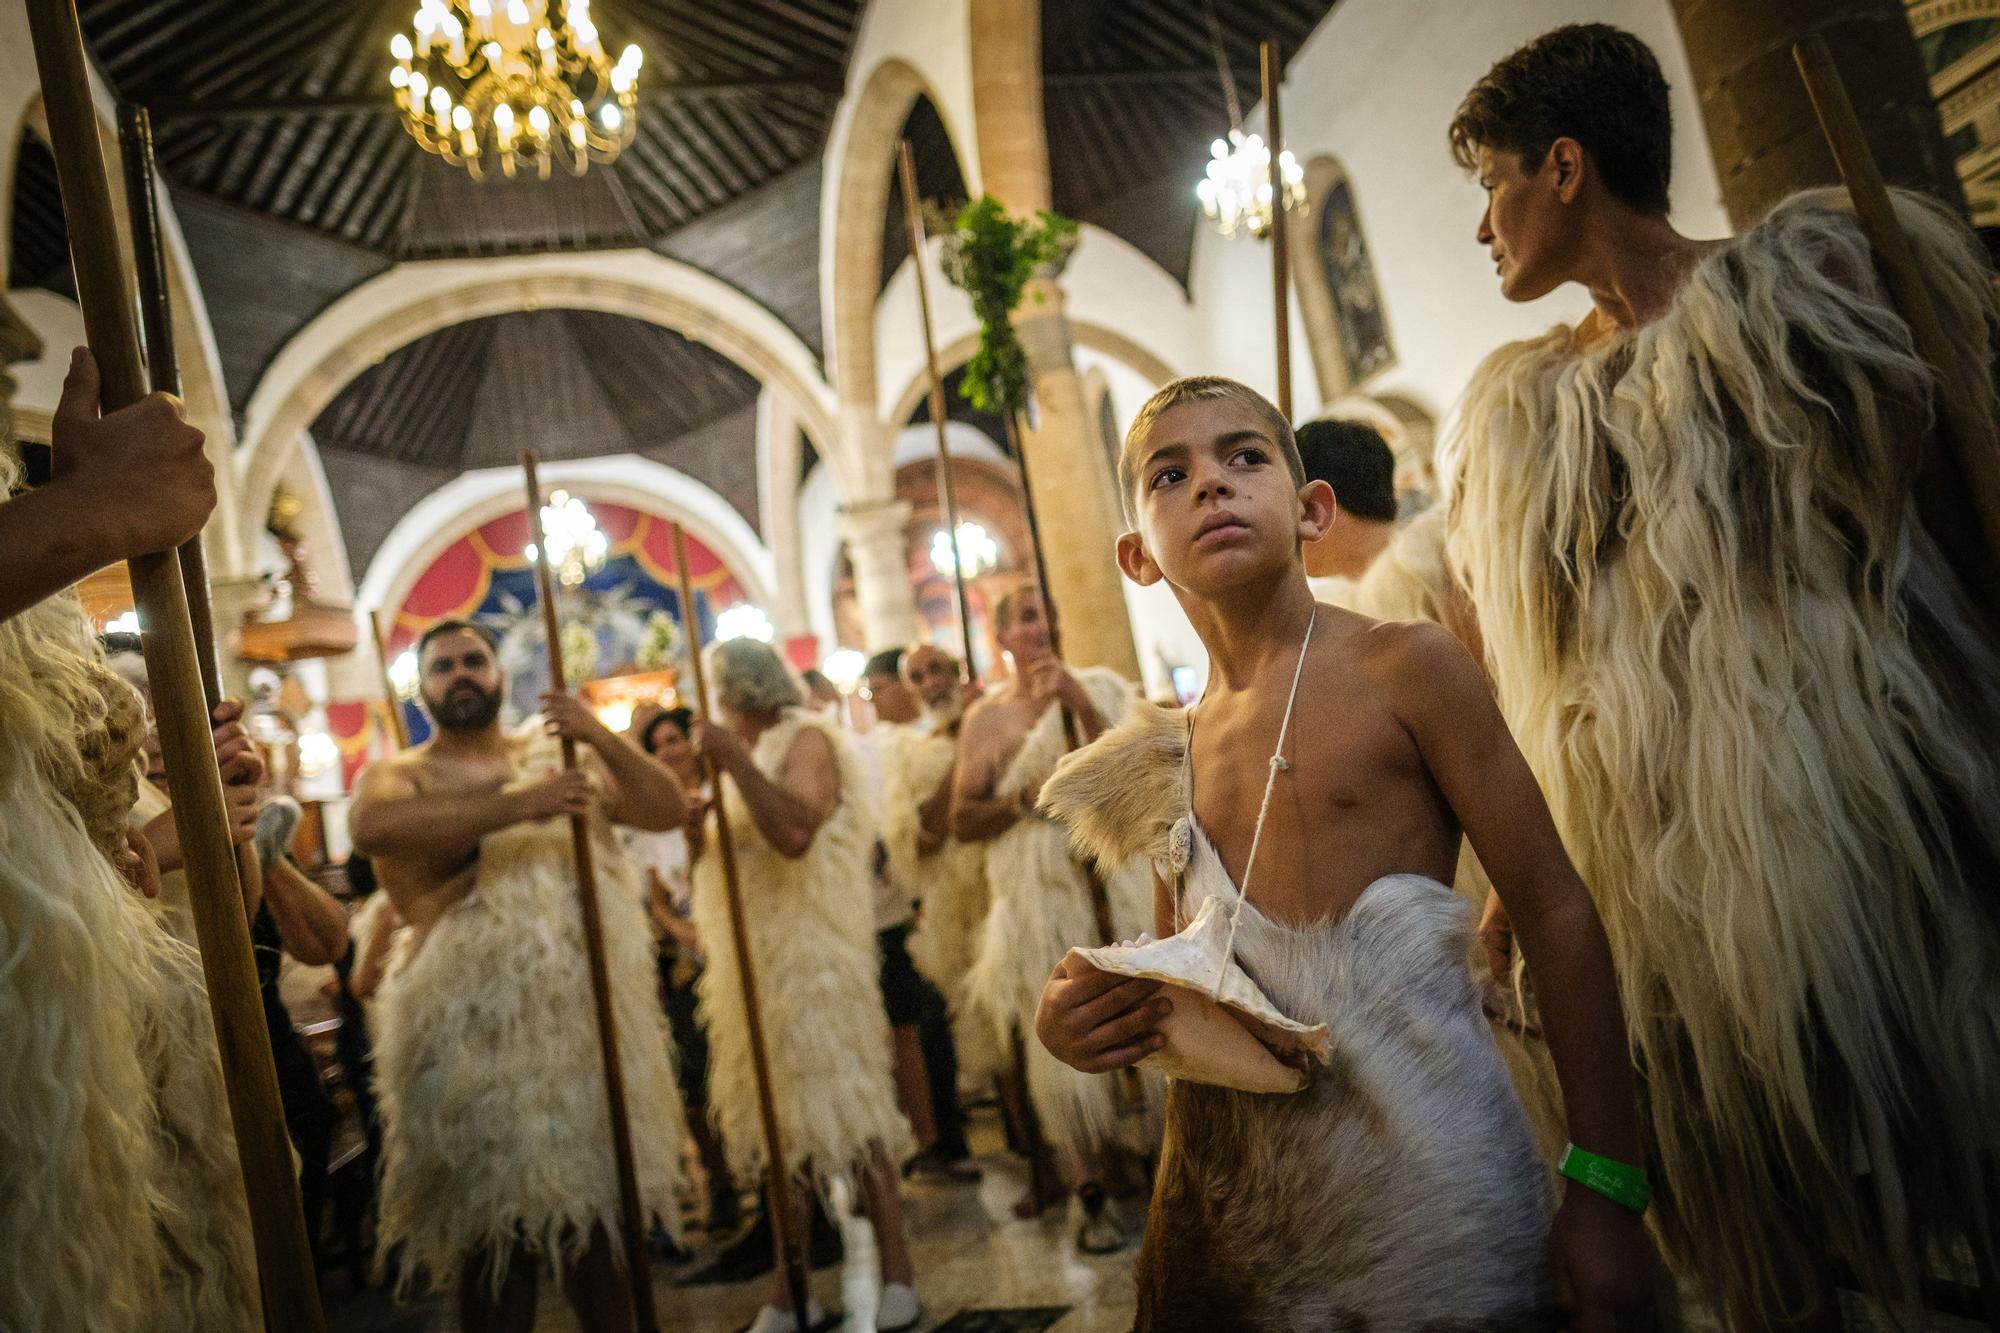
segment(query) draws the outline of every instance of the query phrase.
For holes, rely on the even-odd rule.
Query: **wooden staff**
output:
[[[746,1016],[751,1058],[768,1163],[767,1182],[770,1215],[777,1256],[782,1267],[797,1327],[807,1327],[810,1302],[805,1236],[794,1232],[790,1200],[791,1186],[775,1104],[773,1086],[737,865],[722,789],[722,771],[705,757],[701,762],[712,784],[717,851],[720,859],[742,1000]],[[710,700],[702,657],[701,631],[695,609],[684,531],[676,521],[671,524],[681,614],[692,676],[695,713],[704,724],[711,721]]]
[[[1292,418],[1292,394],[1289,329],[1289,260],[1282,158],[1282,127],[1280,109],[1281,62],[1277,44],[1272,41],[1260,42],[1262,96],[1266,110],[1269,157],[1269,182],[1272,195],[1272,216],[1271,227],[1277,397],[1278,412],[1289,422]]]
[[[159,553],[131,559],[129,566],[174,815],[181,842],[194,922],[251,1221],[266,1317],[273,1328],[318,1333],[324,1325],[250,943],[186,596],[175,556]],[[70,238],[74,270],[87,336],[100,368],[103,410],[115,412],[144,396],[144,374],[73,0],[30,0],[27,9]]]
[[[657,1333],[659,1325],[651,1283],[643,1209],[638,1191],[630,1128],[604,944],[587,815],[571,814],[570,827],[583,929],[599,1038],[616,1171],[626,1263],[639,1333]],[[536,584],[547,640],[551,687],[560,694],[566,691],[559,618],[546,528],[540,522],[542,503],[535,454],[522,453],[529,521],[536,536]],[[562,765],[566,772],[576,771],[575,741],[561,738]]]
[[[388,709],[388,723],[393,741],[398,751],[409,748],[407,722],[390,671],[390,661],[387,650],[387,639],[384,634],[379,609],[369,611],[369,621],[380,674],[384,700]]]
[[[136,269],[138,301],[149,383],[153,390],[181,397],[182,387],[171,317],[172,308],[158,224],[154,152],[149,113],[144,107],[128,103],[119,108],[120,141],[126,199]],[[211,712],[223,699],[218,643],[214,629],[203,538],[198,532],[176,550],[189,613],[205,700]]]
[[[937,360],[925,269],[925,230],[918,199],[912,149],[907,138],[899,143],[898,168],[904,212],[916,285],[929,384],[929,409],[934,428],[940,490],[953,556],[954,599],[961,630],[965,667],[969,677],[976,683],[979,677],[973,659],[973,640],[962,556],[958,543],[959,523],[947,430],[944,387]]]
[[[1984,612],[1989,629],[2000,631],[2000,588],[1996,588],[1992,572],[2000,566],[2000,459],[1975,447],[1990,436],[1992,423],[1977,416],[1962,396],[1941,383],[1937,397],[1937,451],[1912,450],[1907,459],[1890,522],[1900,516],[1901,498],[1912,486],[1926,528],[1947,554],[1964,591]],[[1862,228],[1868,239],[1893,305],[1909,326],[1916,351],[1940,377],[1954,364],[1953,346],[1913,248],[1894,211],[1884,181],[1825,41],[1816,34],[1795,45],[1792,52]]]

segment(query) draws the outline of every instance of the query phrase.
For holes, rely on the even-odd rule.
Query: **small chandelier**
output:
[[[589,0],[421,0],[409,34],[397,32],[389,44],[395,63],[388,75],[406,128],[425,149],[483,179],[494,161],[509,179],[526,163],[544,180],[559,159],[573,175],[583,175],[590,161],[609,163],[632,141],[636,126],[636,79],[643,55],[636,45],[626,45],[615,66],[607,57],[589,13]]]
[[[1241,227],[1260,240],[1269,234],[1273,217],[1273,193],[1270,179],[1271,149],[1258,134],[1244,134],[1234,75],[1225,51],[1221,29],[1209,0],[1203,0],[1202,10],[1231,126],[1226,139],[1213,140],[1204,179],[1196,184],[1196,193],[1205,215],[1217,223],[1220,234],[1229,238]],[[1294,209],[1305,203],[1304,172],[1290,151],[1281,149],[1279,159],[1284,209]]]
[[[999,557],[999,546],[982,525],[971,521],[961,521],[957,526],[955,544],[952,534],[942,529],[933,533],[930,549],[930,560],[938,575],[952,577],[962,558],[965,577],[973,579],[995,567]]]
[[[1269,234],[1274,216],[1270,175],[1270,149],[1259,135],[1232,128],[1226,138],[1213,141],[1204,179],[1197,184],[1196,192],[1206,216],[1215,221],[1222,236],[1232,236],[1240,227],[1259,239]],[[1300,207],[1305,202],[1304,171],[1289,150],[1281,150],[1279,162],[1283,185],[1283,207],[1288,210]]]
[[[609,542],[585,504],[563,490],[554,490],[540,512],[540,529],[548,545],[549,561],[563,586],[577,587],[590,575],[604,566],[609,550]],[[536,543],[529,542],[522,553],[531,563],[539,559]]]

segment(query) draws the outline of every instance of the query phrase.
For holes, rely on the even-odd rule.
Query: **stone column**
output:
[[[909,579],[908,524],[913,507],[906,501],[892,499],[845,506],[840,513],[840,529],[855,576],[856,596],[864,626],[865,650],[871,653],[912,643],[916,636],[917,619],[914,596]]]
[[[1816,33],[1827,42],[1887,182],[1927,192],[1963,211],[1963,194],[1954,163],[1945,148],[1933,99],[1901,0],[1672,0],[1731,222],[1740,229],[1751,226],[1782,198],[1798,189],[1839,183],[1838,173],[1817,124],[1790,50],[1794,42]]]
[[[1142,678],[1114,549],[1123,525],[1115,485],[1072,354],[1071,336],[1061,288],[1050,279],[1032,281],[1014,321],[1026,352],[1037,410],[1035,425],[1023,437],[1032,502],[1038,519],[1049,590],[1057,608],[1064,656],[1071,666],[1110,666],[1134,682]]]
[[[1122,527],[1115,488],[1075,366],[1061,287],[1050,277],[1031,282],[1014,320],[1028,359],[1038,421],[1022,442],[1035,509],[1041,531],[1049,590],[1058,610],[1065,658],[1072,666],[1110,666],[1134,681],[1141,679],[1129,614],[1112,552]],[[1012,0],[971,0],[975,126],[984,189],[1015,214],[1050,208],[1051,186],[1042,97],[1040,5]]]

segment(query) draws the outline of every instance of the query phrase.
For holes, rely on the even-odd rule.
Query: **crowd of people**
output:
[[[551,692],[525,729],[503,727],[504,678],[492,632],[467,620],[432,624],[416,648],[430,741],[367,767],[354,792],[350,884],[379,887],[351,917],[286,856],[295,809],[271,801],[238,703],[214,710],[213,737],[313,1234],[328,1160],[326,1096],[273,987],[279,955],[334,965],[379,1198],[377,1252],[402,1287],[452,1288],[466,1329],[527,1330],[551,1274],[588,1330],[626,1330],[633,1320],[569,817],[588,830],[640,1201],[663,1249],[683,1242],[690,1209],[719,1252],[692,1282],[773,1275],[756,1333],[820,1326],[823,1309],[798,1310],[768,1247],[774,1224],[811,1241],[866,1225],[873,1327],[913,1328],[923,1314],[902,1203],[905,1175],[976,1182],[962,1097],[991,1087],[1030,1175],[1021,1215],[1063,1205],[1080,1252],[1137,1251],[1138,1324],[1149,1329],[1650,1327],[1694,1289],[1740,1330],[1839,1327],[1838,1287],[1912,1303],[1941,1268],[1996,1299],[2000,1141],[1987,1105],[2000,1059],[1996,637],[1928,523],[1949,486],[1929,422],[1938,393],[1968,394],[1992,421],[1993,274],[1957,218],[1898,196],[1962,359],[1925,367],[1840,200],[1801,195],[1731,242],[1682,238],[1665,218],[1671,136],[1658,62],[1628,33],[1589,24],[1556,30],[1501,61],[1464,100],[1449,141],[1489,198],[1477,231],[1511,300],[1579,282],[1594,300],[1582,323],[1494,353],[1466,393],[1437,505],[1399,515],[1388,445],[1357,423],[1293,424],[1245,385],[1203,375],[1169,383],[1138,412],[1118,459],[1124,575],[1170,588],[1210,656],[1198,705],[1152,704],[1115,672],[1063,663],[1055,610],[1028,580],[993,607],[994,680],[928,641],[875,654],[854,700],[812,686],[765,643],[736,638],[705,649],[716,715],[649,707],[616,733],[573,696]],[[0,605],[0,1236],[16,1276],[0,1286],[0,1325],[31,1330],[255,1327],[252,1253],[169,804],[146,769],[147,702],[110,667],[65,588],[102,563],[168,548],[199,530],[215,498],[199,436],[162,395],[100,415],[94,362],[79,350],[55,420],[55,472],[3,503]],[[752,1031],[760,1023],[781,1162],[766,1131]],[[112,484],[154,477],[147,506],[102,504]],[[794,1185],[788,1217],[753,1199],[775,1172]]]

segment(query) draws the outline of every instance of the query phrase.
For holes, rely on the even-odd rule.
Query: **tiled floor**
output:
[[[1031,1307],[1066,1307],[1068,1311],[1048,1327],[1050,1333],[1103,1333],[1130,1328],[1133,1304],[1130,1270],[1135,1250],[1098,1258],[1077,1255],[1060,1209],[1031,1222],[1013,1218],[1010,1207],[1025,1188],[1025,1171],[1019,1161],[999,1151],[999,1132],[989,1112],[975,1121],[974,1144],[992,1149],[979,1158],[986,1177],[977,1187],[911,1182],[905,1192],[910,1236],[926,1317],[920,1328],[930,1331],[966,1310]],[[327,1316],[332,1333],[451,1333],[459,1328],[446,1300],[434,1299],[397,1306],[380,1292],[356,1294],[341,1275],[327,1275]],[[655,1285],[663,1328],[691,1333],[729,1333],[744,1326],[755,1314],[765,1293],[765,1279],[732,1287],[675,1288],[669,1285],[674,1270],[655,1266]],[[569,1333],[578,1326],[551,1283],[544,1283],[537,1333]],[[813,1274],[813,1296],[833,1310],[840,1307],[841,1271],[836,1267]],[[971,1326],[1000,1330],[998,1322]]]
[[[907,1216],[927,1332],[949,1324],[946,1333],[1004,1333],[1046,1327],[1049,1333],[1106,1333],[1130,1328],[1134,1301],[1130,1272],[1135,1250],[1102,1257],[1079,1256],[1060,1209],[1032,1222],[1013,1218],[1010,1207],[1026,1186],[1021,1162],[1001,1151],[997,1122],[990,1110],[976,1115],[973,1137],[986,1178],[976,1187],[917,1182],[906,1185]],[[461,1333],[446,1301],[433,1299],[397,1305],[381,1292],[356,1293],[341,1274],[328,1274],[325,1282],[330,1333]],[[731,1287],[675,1288],[670,1283],[677,1270],[655,1265],[654,1278],[663,1328],[690,1333],[732,1333],[753,1318],[766,1291],[764,1279]],[[578,1326],[551,1283],[544,1283],[537,1333],[572,1333]],[[1065,1312],[1049,1324],[974,1317],[969,1312],[1031,1308],[1062,1308]],[[840,1309],[841,1271],[836,1266],[813,1274],[814,1297],[833,1311]],[[1878,1333],[1892,1324],[1851,1301],[1845,1310],[1850,1333]],[[1692,1304],[1683,1315],[1683,1333],[1721,1333],[1714,1315]],[[1945,1333],[1976,1328],[1977,1324],[1935,1316],[1928,1324],[1913,1319],[1903,1327]]]

